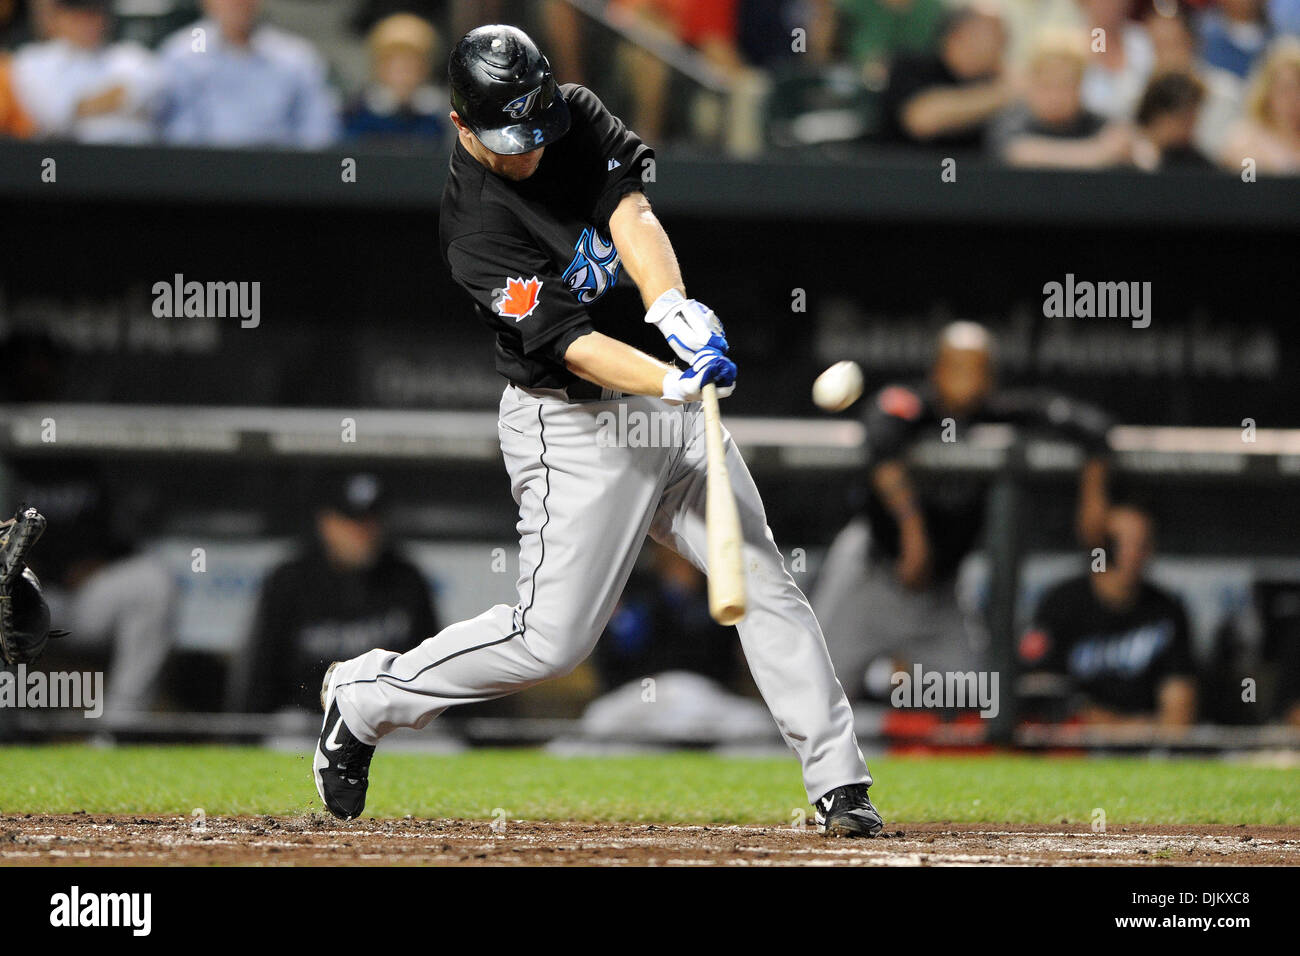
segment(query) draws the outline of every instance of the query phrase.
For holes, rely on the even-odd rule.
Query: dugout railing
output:
[[[473,412],[72,405],[0,406],[0,458],[98,457],[139,468],[166,468],[177,462],[224,462],[253,472],[277,461],[324,467],[345,462],[371,467],[393,465],[431,469],[453,464],[481,474],[500,471],[494,414]],[[1118,426],[1109,433],[1116,476],[1171,496],[1192,486],[1238,515],[1253,507],[1255,525],[1240,526],[1238,540],[1204,540],[1203,553],[1235,552],[1263,561],[1287,557],[1286,546],[1252,547],[1267,526],[1294,527],[1296,490],[1300,487],[1300,431]],[[912,466],[922,472],[964,473],[991,481],[985,546],[989,567],[987,616],[993,638],[991,668],[1005,676],[1003,686],[1015,687],[1014,645],[1020,572],[1037,513],[1035,490],[1044,483],[1068,483],[1083,459],[1080,450],[1061,441],[1025,436],[1005,426],[979,426],[958,442],[922,442],[912,451]],[[1000,744],[1036,748],[1219,750],[1300,747],[1300,730],[1276,726],[1198,727],[1170,732],[1020,725],[1015,693],[1005,694],[996,719],[972,725],[941,725],[923,733],[924,741],[942,747]],[[820,487],[844,481],[862,467],[862,426],[856,421],[734,417],[726,422],[762,485],[805,478]],[[25,735],[120,733],[131,737],[240,739],[308,733],[315,720],[309,717],[214,714],[107,715],[94,723],[60,712],[9,714],[10,729]],[[576,722],[550,719],[464,718],[449,716],[444,725],[472,742],[534,743],[575,734]],[[868,741],[882,737],[881,712],[868,708],[859,713],[859,730]],[[354,442],[340,439],[340,422],[347,417],[358,423]],[[8,500],[4,469],[0,466],[0,500]],[[57,423],[57,440],[49,441],[49,423]],[[1207,516],[1189,513],[1189,524]]]

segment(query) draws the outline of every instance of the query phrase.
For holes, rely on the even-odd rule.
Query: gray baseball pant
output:
[[[635,396],[572,402],[561,392],[510,387],[503,393],[497,430],[519,512],[520,558],[517,605],[495,605],[475,618],[451,625],[403,655],[378,648],[340,665],[335,676],[336,700],[350,731],[370,745],[398,727],[422,728],[448,707],[500,697],[572,671],[591,653],[617,603],[647,532],[706,572],[706,458],[702,405],[674,406],[655,398]],[[809,604],[786,569],[767,523],[762,501],[738,449],[726,433],[726,457],[741,520],[749,607],[737,630],[754,679],[783,736],[799,758],[810,803],[836,786],[872,782],[854,734],[853,714],[833,670],[820,629]]]

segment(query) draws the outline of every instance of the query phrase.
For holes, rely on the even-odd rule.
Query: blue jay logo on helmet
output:
[[[518,97],[506,104],[502,109],[512,118],[518,119],[529,116],[543,87],[539,86],[529,92]]]
[[[605,240],[592,228],[585,228],[575,246],[575,256],[563,274],[562,279],[581,304],[592,303],[617,282],[621,267],[621,262],[616,248],[612,242]]]

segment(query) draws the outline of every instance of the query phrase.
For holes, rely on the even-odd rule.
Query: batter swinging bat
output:
[[[733,625],[745,616],[747,604],[742,558],[742,538],[737,507],[727,470],[716,386],[708,383],[702,390],[707,458],[706,532],[707,537],[708,589],[710,613],[717,622],[725,626]]]

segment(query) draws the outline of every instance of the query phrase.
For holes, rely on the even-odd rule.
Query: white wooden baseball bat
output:
[[[726,464],[716,385],[711,383],[704,386],[702,392],[707,458],[706,520],[709,604],[711,616],[723,626],[733,625],[745,616],[747,605],[739,515]]]

